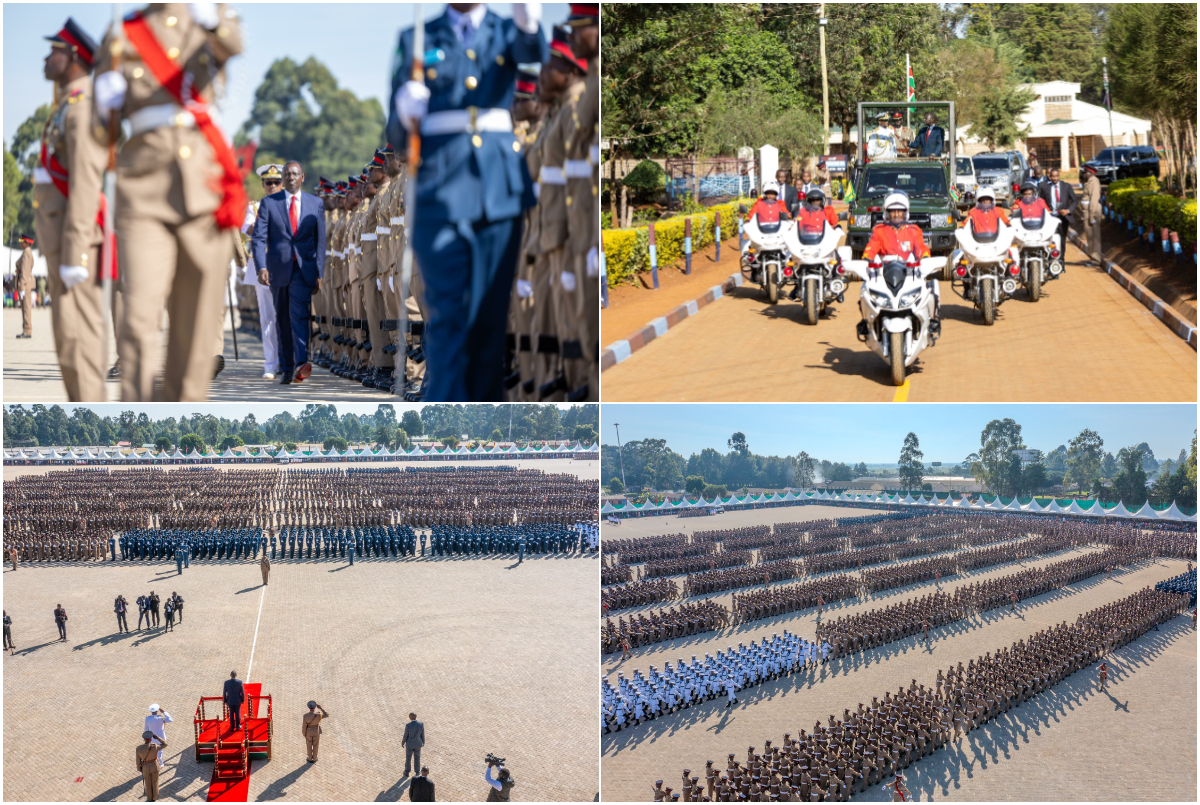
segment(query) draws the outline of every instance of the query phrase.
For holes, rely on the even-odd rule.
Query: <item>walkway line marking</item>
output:
[[[261,613],[267,585],[264,583],[262,594],[260,597],[260,606],[258,612],[250,656],[249,665],[244,680],[249,681],[251,673],[259,626],[261,619]]]
[[[893,399],[893,402],[907,402],[910,388],[910,378],[906,377],[904,383],[896,389]]]

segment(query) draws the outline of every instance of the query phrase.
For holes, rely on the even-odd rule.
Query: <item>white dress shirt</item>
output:
[[[460,41],[464,46],[470,42],[468,31],[471,35],[480,28],[487,12],[486,4],[481,3],[465,14],[447,6],[447,11],[451,23]]]

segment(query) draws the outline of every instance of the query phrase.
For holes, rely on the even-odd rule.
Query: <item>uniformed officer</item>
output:
[[[136,748],[135,757],[137,770],[142,773],[145,793],[147,800],[152,802],[157,800],[159,792],[159,757],[161,750],[167,746],[166,742],[156,738],[153,732],[147,730],[142,733],[143,744]]]
[[[260,566],[263,582],[263,586],[267,586],[268,583],[271,564],[265,553],[260,560]]]
[[[37,239],[47,266],[55,346],[63,380],[70,401],[98,401],[108,399],[104,386],[105,345],[102,296],[100,283],[102,231],[102,176],[107,163],[105,144],[91,137],[93,93],[91,73],[98,53],[95,42],[71,17],[57,34],[50,36],[51,50],[45,61],[44,76],[55,84],[55,105],[43,131],[39,161],[34,173],[34,205]]]
[[[326,710],[314,700],[307,703],[309,712],[302,717],[302,733],[306,739],[307,749],[307,762],[313,763],[318,761],[318,748],[322,732],[321,721],[329,716]],[[319,709],[320,713],[315,712]]]
[[[381,150],[377,150],[368,166],[369,183],[373,186],[373,195],[368,206],[360,239],[363,251],[361,268],[363,305],[367,343],[364,349],[367,353],[368,368],[361,385],[390,392],[392,387],[392,356],[383,352],[386,342],[380,326],[384,317],[384,311],[379,248],[380,239],[390,232],[387,195],[391,186],[391,179],[386,170],[387,155]]]
[[[510,109],[518,63],[544,62],[548,48],[540,33],[540,4],[513,3],[513,20],[502,19],[481,4],[452,4],[441,17],[425,24],[425,52],[437,54],[426,66],[425,83],[412,80],[413,30],[401,33],[392,83],[388,138],[392,143],[405,142],[407,130],[420,127],[423,165],[417,176],[417,209],[405,211],[416,262],[439,270],[423,274],[428,319],[425,323],[425,352],[429,376],[424,398],[433,401],[500,400],[503,396],[504,330],[520,242],[521,212],[535,204],[531,183],[513,133]]]
[[[225,63],[242,49],[239,16],[224,4],[154,4],[125,18],[118,30],[109,30],[97,63],[96,135],[107,141],[105,126],[111,112],[130,123],[131,136],[121,149],[117,172],[117,229],[120,241],[120,272],[126,293],[119,343],[123,401],[152,399],[160,352],[158,325],[165,299],[171,329],[160,397],[170,400],[205,400],[213,375],[213,345],[234,245],[225,231],[242,226],[247,202],[235,158],[210,113]],[[119,70],[112,69],[115,58],[120,60]]]
[[[32,307],[33,291],[36,286],[33,271],[35,262],[32,252],[34,239],[26,235],[22,235],[19,240],[22,247],[21,255],[17,261],[17,289],[21,294],[22,316],[22,332],[17,334],[16,338],[32,338]]]

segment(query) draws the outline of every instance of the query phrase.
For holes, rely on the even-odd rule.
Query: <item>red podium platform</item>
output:
[[[246,700],[241,707],[241,729],[232,730],[228,709],[224,704],[222,697],[201,697],[194,715],[195,750],[197,762],[215,762],[207,799],[209,801],[247,801],[251,759],[271,759],[272,743],[272,701],[269,695],[261,695],[261,683],[245,683]]]

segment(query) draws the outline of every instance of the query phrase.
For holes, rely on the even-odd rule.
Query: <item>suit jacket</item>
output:
[[[224,681],[223,693],[223,697],[227,704],[233,707],[235,703],[239,706],[245,699],[244,689],[242,680],[232,678]]]
[[[919,149],[919,156],[940,156],[944,149],[944,130],[939,126],[923,126],[919,131],[915,140],[909,143],[910,148]]]
[[[789,214],[794,216],[799,203],[799,194],[795,185],[785,183],[782,187],[782,199]]]
[[[410,801],[435,802],[435,784],[426,777],[419,776],[413,779],[409,789]]]
[[[259,269],[265,267],[269,275],[269,284],[273,287],[287,287],[291,282],[294,268],[298,268],[306,284],[314,289],[318,278],[324,276],[326,241],[323,202],[315,196],[304,192],[299,193],[300,204],[297,232],[292,233],[286,192],[280,191],[261,200],[251,239],[254,264]]]
[[[403,743],[406,747],[411,745],[417,748],[424,747],[425,739],[423,723],[419,721],[409,721],[405,727],[403,739]]]
[[[493,222],[515,217],[536,203],[526,161],[514,146],[517,141],[513,133],[500,131],[462,132],[422,137],[421,167],[417,177],[417,210],[422,223],[473,222],[486,218]],[[468,109],[510,109],[519,63],[546,62],[549,49],[540,32],[527,35],[510,19],[502,18],[489,9],[468,47],[461,43],[447,13],[425,24],[425,51],[444,55],[436,64],[426,60],[426,84],[431,91],[428,113]],[[412,71],[413,29],[409,28],[400,34],[389,98],[394,99],[399,86],[408,80]],[[387,134],[391,143],[405,143],[408,136],[391,101]]]
[[[1060,205],[1068,207],[1068,211],[1064,216],[1070,223],[1078,204],[1078,198],[1072,186],[1060,180],[1058,184],[1060,196]],[[1053,183],[1048,181],[1039,186],[1039,195],[1056,216],[1060,211],[1052,201],[1052,193]]]

